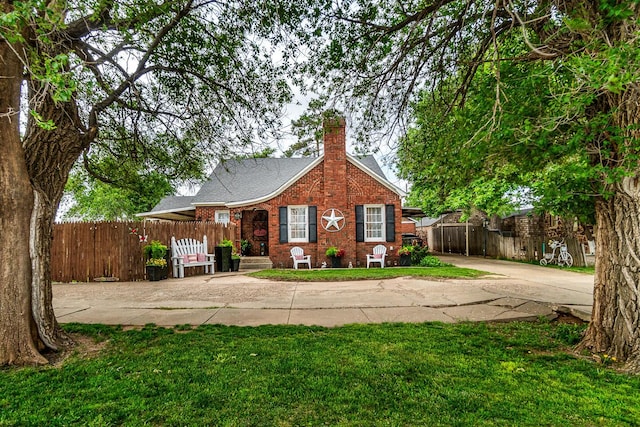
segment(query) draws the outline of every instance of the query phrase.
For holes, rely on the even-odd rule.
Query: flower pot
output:
[[[341,258],[339,257],[330,257],[331,261],[331,268],[340,268],[342,267],[341,262]]]
[[[402,266],[411,266],[411,255],[409,254],[405,255],[400,255],[399,261],[399,265]]]
[[[236,272],[240,270],[239,269],[241,259],[237,258],[238,259],[232,259],[232,271]]]
[[[146,266],[146,273],[148,280],[153,281],[157,281],[168,278],[167,277],[168,269],[167,267],[155,266]]]
[[[219,272],[227,272],[231,271],[232,265],[232,261],[231,257],[232,251],[232,247],[228,246],[215,246],[216,270]]]

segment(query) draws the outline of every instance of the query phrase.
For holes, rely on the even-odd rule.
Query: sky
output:
[[[283,138],[271,143],[271,147],[277,150],[274,156],[281,157],[284,151],[297,141],[297,137],[293,136],[291,122],[298,119],[305,112],[309,102],[313,99],[313,95],[309,94],[305,95],[294,89],[294,99],[289,104],[285,105],[283,114],[281,131]],[[381,143],[378,147],[378,152],[373,154],[388,180],[395,185],[402,191],[408,192],[408,185],[407,181],[398,178],[394,170],[395,150],[386,143]],[[177,191],[177,195],[187,196],[196,194],[200,188],[202,184],[192,185],[188,184],[180,187]],[[346,138],[347,152],[352,154],[356,153],[354,140],[350,136],[350,124],[347,120]],[[208,171],[207,175],[211,173],[213,171]]]

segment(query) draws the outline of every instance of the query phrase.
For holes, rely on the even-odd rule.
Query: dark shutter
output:
[[[364,230],[364,205],[355,205],[356,219],[356,242],[364,242],[365,235]]]
[[[394,205],[385,205],[385,222],[386,242],[395,242],[395,214]]]
[[[284,207],[279,207],[279,243],[288,243],[288,210],[286,206]]]
[[[309,235],[309,243],[317,243],[317,206],[308,206],[308,213]]]

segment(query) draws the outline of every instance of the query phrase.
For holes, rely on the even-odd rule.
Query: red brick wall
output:
[[[406,220],[402,222],[401,227],[401,233],[405,234],[416,234],[416,223],[410,220]]]

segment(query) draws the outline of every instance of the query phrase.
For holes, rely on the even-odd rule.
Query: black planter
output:
[[[400,255],[399,264],[401,266],[411,266],[412,264],[411,259],[411,255]]]
[[[158,281],[167,278],[168,272],[168,268],[159,266],[146,266],[146,272],[148,280],[153,281]]]
[[[341,262],[341,258],[339,257],[330,257],[331,261],[331,268],[340,268],[342,267]]]
[[[231,256],[232,252],[232,248],[228,246],[215,246],[216,270],[219,272],[227,272],[231,271],[232,265],[232,260]]]
[[[239,269],[241,259],[232,259],[232,271],[236,272],[240,270]]]

